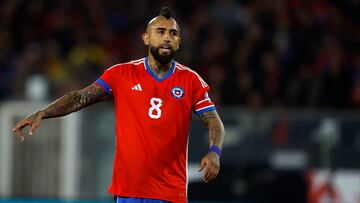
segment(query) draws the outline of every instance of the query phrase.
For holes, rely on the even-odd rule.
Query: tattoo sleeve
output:
[[[209,138],[210,146],[215,145],[219,147],[220,148],[222,148],[224,140],[225,132],[225,130],[222,122],[219,116],[215,110],[212,111],[206,112],[204,113],[199,116],[200,118],[204,123],[208,129],[209,131]]]
[[[43,113],[43,119],[50,118],[59,117],[64,116],[88,106],[105,100],[110,98],[103,89],[95,84],[91,84],[91,85],[83,89],[76,91],[71,92],[65,95],[41,110],[39,111]]]

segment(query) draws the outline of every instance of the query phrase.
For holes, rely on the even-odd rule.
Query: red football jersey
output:
[[[114,100],[116,117],[116,148],[112,183],[109,188],[109,192],[118,196],[144,198],[164,200],[172,202],[186,202],[187,196],[187,158],[188,136],[192,111],[199,114],[216,109],[207,94],[209,87],[196,72],[174,61],[168,74],[160,79],[150,69],[146,58],[115,65],[105,71],[101,77],[95,83],[103,88]]]

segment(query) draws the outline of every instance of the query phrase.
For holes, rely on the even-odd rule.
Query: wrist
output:
[[[216,153],[220,158],[221,156],[221,154],[222,150],[218,147],[215,145],[213,145],[209,148],[208,153],[212,152]]]

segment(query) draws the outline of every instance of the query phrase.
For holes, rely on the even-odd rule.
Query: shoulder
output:
[[[132,60],[128,62],[116,64],[107,69],[106,71],[111,72],[117,72],[127,70],[131,70],[135,68],[144,67],[144,58],[140,58],[142,59]]]
[[[203,88],[208,86],[208,85],[197,72],[190,68],[177,62],[175,67],[178,72],[184,74],[186,74],[186,76],[191,78],[193,81],[198,82],[202,85]]]

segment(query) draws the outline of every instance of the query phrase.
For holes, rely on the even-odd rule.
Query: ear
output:
[[[181,37],[179,35],[179,39],[178,48],[178,50],[181,44]]]
[[[176,49],[177,51],[180,47],[181,41],[181,37],[178,37],[177,41],[178,39],[178,41]]]
[[[143,33],[142,38],[145,45],[148,46],[149,44],[149,37],[148,33]]]

